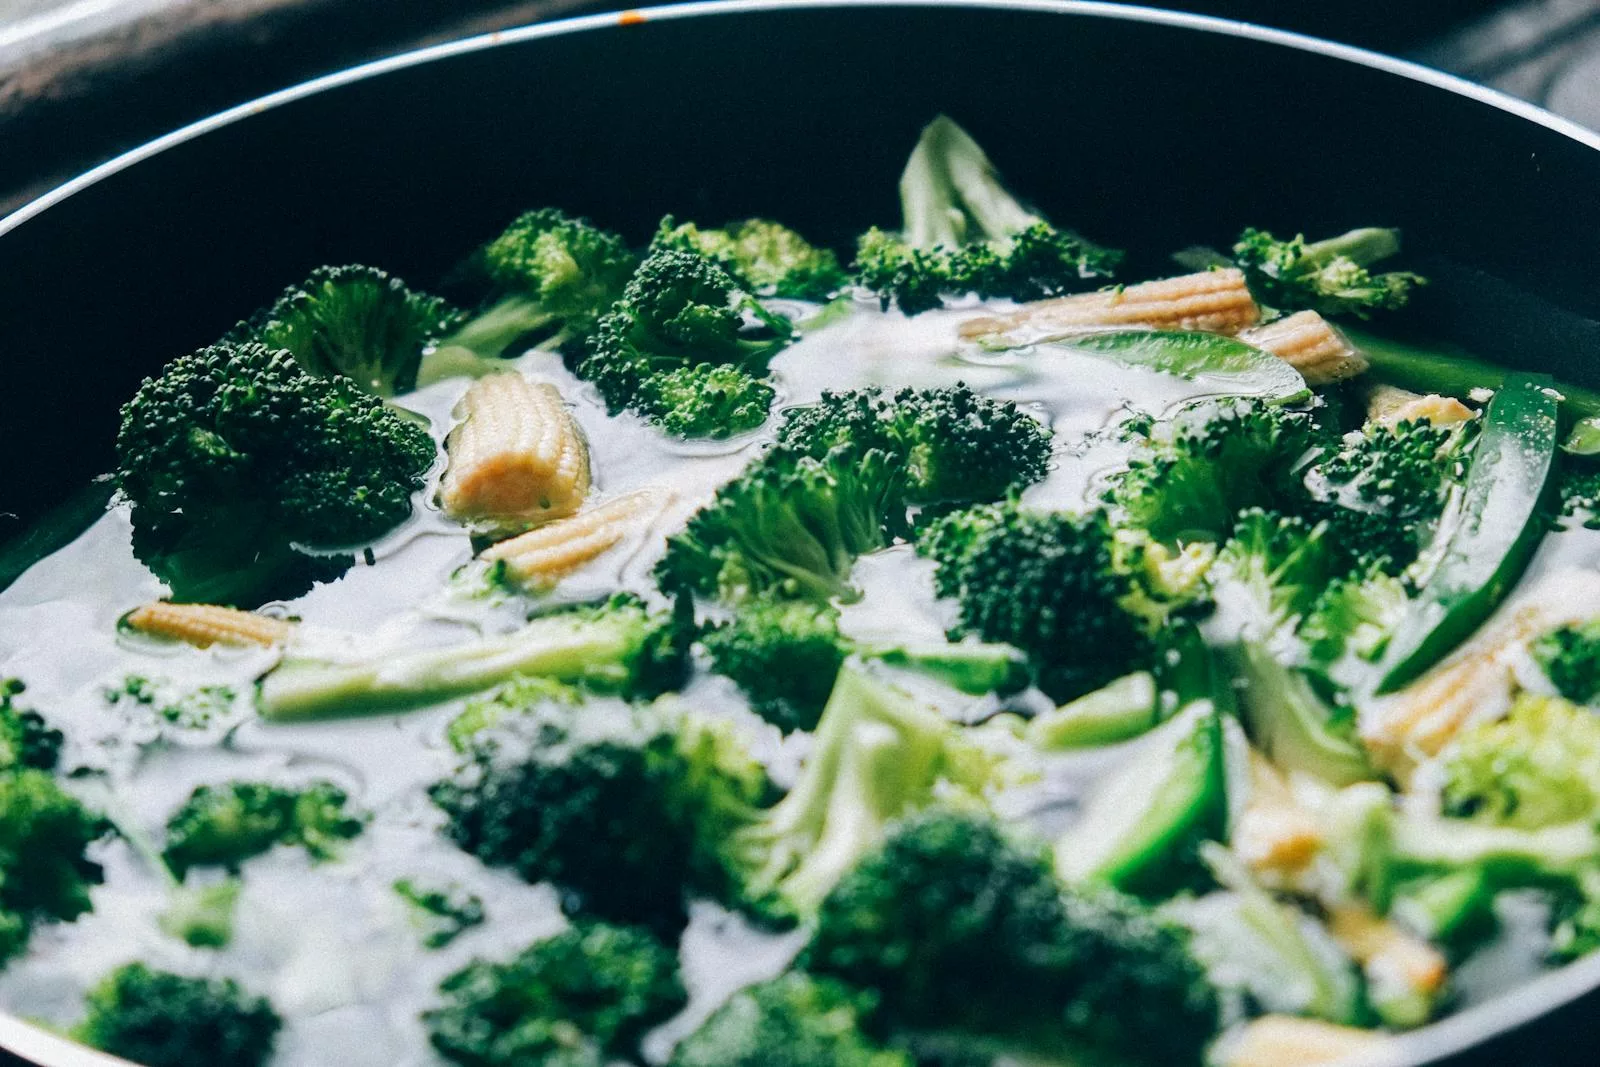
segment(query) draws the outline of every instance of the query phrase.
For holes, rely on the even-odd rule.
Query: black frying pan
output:
[[[1133,251],[1137,268],[1158,272],[1171,248],[1226,241],[1244,224],[1317,234],[1365,224],[1402,225],[1415,262],[1435,277],[1407,324],[1502,361],[1600,385],[1600,138],[1529,106],[1409,64],[1289,34],[1155,10],[1072,2],[842,3],[794,1],[694,5],[555,23],[429,49],[322,79],[208,120],[123,157],[0,220],[0,384],[9,453],[0,481],[1,541],[108,467],[118,404],[160,363],[209,341],[320,262],[370,261],[427,286],[465,250],[527,205],[556,204],[642,239],[667,209],[709,220],[768,213],[842,248],[865,226],[897,219],[896,176],[916,132],[936,111],[949,111],[985,145],[1011,181],[1057,220]],[[1392,1064],[1592,1064],[1600,1060],[1600,955],[1396,1043]],[[111,1062],[57,1045],[16,1021],[0,1020],[0,1042],[52,1067]]]

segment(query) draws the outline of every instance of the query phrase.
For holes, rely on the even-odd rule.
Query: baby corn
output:
[[[461,420],[446,440],[450,463],[441,483],[440,496],[445,513],[462,523],[487,530],[515,531],[576,513],[590,491],[589,449],[577,424],[564,406],[560,394],[552,385],[532,383],[516,372],[491,375],[474,382],[456,408]]]
[[[558,583],[562,578],[617,546],[643,516],[660,510],[668,502],[669,494],[663,490],[643,489],[614,498],[570,517],[558,520],[492,546],[481,554],[481,560],[500,565],[503,578],[512,583],[533,590],[547,589]]]
[[[1344,335],[1315,311],[1303,311],[1270,323],[1246,330],[1240,336],[1241,340],[1279,357],[1299,371],[1308,385],[1315,387],[1331,384],[1358,376],[1368,370],[1369,362]]]
[[[1256,875],[1271,875],[1280,880],[1301,870],[1317,855],[1323,845],[1323,832],[1316,819],[1297,800],[1281,773],[1266,758],[1251,749],[1249,765],[1250,794],[1232,834],[1232,849]]]
[[[286,640],[294,626],[288,621],[232,608],[205,604],[181,604],[158,600],[140,607],[125,616],[125,624],[140,633],[185,642],[201,649],[215,645],[270,647]]]
[[[1221,1067],[1311,1067],[1338,1062],[1375,1051],[1387,1039],[1382,1033],[1310,1019],[1278,1015],[1266,1015],[1245,1024],[1223,1041],[1212,1058]]]
[[[1329,918],[1329,931],[1355,961],[1371,972],[1385,973],[1391,979],[1424,993],[1435,993],[1441,989],[1447,976],[1448,966],[1442,954],[1427,941],[1389,920],[1380,917],[1363,907],[1342,906],[1332,909]]]
[[[1229,268],[1030,303],[1007,315],[979,317],[962,324],[960,334],[967,339],[990,338],[1019,332],[1040,337],[1071,330],[1123,327],[1140,327],[1167,330],[1187,330],[1232,334],[1258,323],[1260,314],[1240,270]]]
[[[1403,422],[1426,421],[1437,426],[1451,426],[1474,418],[1474,412],[1459,400],[1437,394],[1420,394],[1388,385],[1379,385],[1368,394],[1367,415],[1369,420],[1385,426],[1393,426]]]

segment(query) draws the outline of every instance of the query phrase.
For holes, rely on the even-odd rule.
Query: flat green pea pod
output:
[[[1478,627],[1519,579],[1543,535],[1540,503],[1549,480],[1557,449],[1559,396],[1546,376],[1510,374],[1506,378],[1487,409],[1457,510],[1442,519],[1438,536],[1447,540],[1430,548],[1439,560],[1391,639],[1379,668],[1378,694],[1394,691],[1423,673]]]
[[[1213,389],[1219,395],[1258,396],[1277,403],[1295,403],[1306,399],[1311,393],[1302,375],[1286,361],[1235,338],[1211,333],[1186,331],[1116,330],[1091,332],[1049,338],[1038,343],[1084,352],[1123,366],[1142,368],[1173,375]]]

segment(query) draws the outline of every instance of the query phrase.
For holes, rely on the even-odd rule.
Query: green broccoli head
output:
[[[740,605],[732,620],[708,630],[701,639],[714,669],[737,683],[758,715],[786,731],[814,729],[849,649],[838,628],[837,610],[814,602],[756,597]]]
[[[69,921],[90,910],[90,889],[102,881],[102,868],[87,857],[86,849],[109,830],[107,822],[64,791],[49,773],[35,769],[21,769],[0,775],[0,959],[10,958],[24,947],[31,926],[42,920]]]
[[[894,1027],[955,1029],[990,1034],[1058,1055],[1072,1050],[1114,1062],[1197,1063],[1218,1022],[1215,997],[1180,934],[1120,897],[1064,895],[1045,857],[1010,841],[989,818],[937,809],[909,819],[837,886],[822,905],[813,938],[801,957],[801,966],[878,993],[882,1017]]]
[[[633,1057],[643,1034],[681,1009],[686,1000],[675,953],[646,931],[581,920],[563,933],[534,944],[503,964],[477,960],[445,979],[440,988],[445,1003],[422,1016],[434,1048],[445,1058],[468,1067],[506,1067],[533,1063],[565,1067],[599,1067],[619,1057]]]
[[[1577,625],[1561,626],[1539,637],[1532,646],[1533,656],[1562,697],[1577,703],[1590,705],[1600,703],[1600,619]]]
[[[298,790],[265,783],[235,781],[223,786],[198,786],[167,822],[164,858],[175,875],[182,879],[191,867],[220,866],[236,872],[243,862],[279,844],[302,847],[315,859],[331,858],[341,842],[357,836],[364,827],[366,817],[349,809],[347,793],[328,782],[316,782]]]
[[[1299,235],[1289,240],[1277,240],[1271,233],[1253,228],[1244,230],[1233,250],[1235,263],[1244,271],[1253,294],[1264,304],[1280,310],[1311,309],[1330,316],[1350,314],[1365,320],[1375,311],[1397,310],[1407,304],[1414,288],[1427,283],[1421,276],[1407,272],[1371,273],[1369,266],[1400,252],[1399,231],[1368,227],[1309,244]]]
[[[21,679],[0,677],[0,771],[22,768],[53,770],[57,764],[64,738],[60,731],[50,727],[37,711],[19,706],[18,699],[26,688]]]
[[[739,366],[727,364],[693,364],[649,375],[639,383],[634,410],[669,434],[684,438],[726,438],[758,429],[767,420],[775,394],[770,383]]]
[[[1086,693],[1147,664],[1153,650],[1145,619],[1127,606],[1138,590],[1133,576],[1119,568],[1113,532],[1103,511],[1080,515],[1032,512],[1011,504],[948,515],[927,529],[918,548],[936,560],[935,588],[959,600],[959,632],[1013,645],[1031,656],[1039,686],[1058,703]]]
[[[1455,740],[1444,762],[1445,785],[1442,798],[1447,812],[1453,815],[1530,830],[1578,820],[1593,820],[1600,812],[1600,716],[1563,699],[1523,694],[1505,719],[1472,727]]]
[[[254,344],[222,343],[171,362],[158,377],[147,379],[124,408],[117,442],[119,491],[132,506],[135,552],[170,587],[175,599],[255,605],[267,599],[296,596],[317,580],[335,577],[353,562],[349,555],[312,555],[307,548],[344,550],[379,537],[411,514],[412,500],[437,452],[428,431],[392,411],[345,376],[320,378],[301,370],[289,353]]]
[[[551,881],[560,889],[565,910],[675,934],[686,921],[686,896],[697,893],[740,904],[740,886],[727,852],[729,835],[753,818],[771,788],[763,770],[723,729],[693,716],[641,709],[620,723],[588,711],[574,716],[569,709],[545,709],[547,713],[518,716],[479,740],[467,762],[452,777],[433,786],[429,794],[447,816],[446,836],[488,864],[510,868],[531,882]]]
[[[667,551],[654,573],[663,591],[736,601],[758,593],[819,600],[859,598],[848,577],[856,557],[887,546],[904,525],[903,466],[893,457],[875,448],[861,453],[843,445],[818,459],[784,446],[771,449],[718,491],[714,500],[692,517],[684,531],[669,538]]]
[[[486,912],[482,899],[458,885],[426,885],[405,878],[395,881],[393,887],[398,896],[410,906],[414,925],[418,928],[423,945],[431,950],[447,946],[464,932],[485,922]]]
[[[1337,575],[1338,561],[1325,523],[1312,524],[1297,516],[1278,515],[1255,507],[1241,512],[1231,534],[1218,553],[1211,574],[1219,603],[1235,611],[1241,631],[1254,639],[1265,640],[1295,629]]]
[[[1381,560],[1333,581],[1318,595],[1301,622],[1299,633],[1314,663],[1327,667],[1347,656],[1374,663],[1380,658],[1390,636],[1404,617],[1409,601],[1405,583],[1386,572],[1386,560]]]
[[[750,219],[731,223],[720,229],[703,229],[691,222],[680,224],[671,215],[663,218],[650,249],[677,249],[695,252],[717,263],[749,291],[756,294],[815,301],[826,300],[850,281],[833,251],[812,245],[796,232],[776,222],[764,219]]]
[[[874,1005],[875,997],[830,980],[793,972],[737,992],[675,1049],[669,1067],[912,1067],[915,1061],[902,1051],[884,1048],[861,1030]]]
[[[909,504],[988,502],[1018,491],[1045,477],[1051,453],[1051,431],[1011,401],[993,400],[960,383],[953,387],[928,390],[903,389],[889,398],[877,389],[823,394],[820,403],[790,410],[779,432],[779,441],[818,459],[840,445],[850,445],[862,452],[875,447],[903,459],[906,470],[905,494]]]
[[[220,1063],[250,1067],[259,1067],[269,1060],[282,1021],[267,999],[251,996],[232,980],[211,981],[155,970],[135,961],[113,972],[87,994],[88,1017],[74,1030],[74,1036],[96,1048],[134,1062],[169,1067],[207,1067]]]
[[[1239,513],[1250,506],[1295,512],[1307,501],[1302,469],[1313,448],[1324,443],[1322,432],[1310,414],[1255,400],[1231,400],[1193,406],[1172,420],[1154,425],[1136,448],[1127,468],[1116,476],[1105,497],[1120,525],[1147,532],[1155,541],[1170,543],[1189,540],[1219,541],[1231,531]]]
[[[303,371],[321,377],[346,376],[365,391],[385,398],[414,389],[423,348],[459,324],[462,314],[442,299],[409,289],[401,280],[368,265],[318,267],[303,283],[287,288],[274,304],[234,330],[237,342],[258,341],[271,350],[288,350]]]

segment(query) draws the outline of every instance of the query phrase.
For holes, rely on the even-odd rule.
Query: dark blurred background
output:
[[[273,90],[357,62],[458,36],[619,6],[602,0],[71,0],[0,0],[0,214],[88,166],[196,118]],[[1600,128],[1600,0],[1170,0],[1164,5],[1287,28],[1415,58],[1541,103],[1577,120]]]

